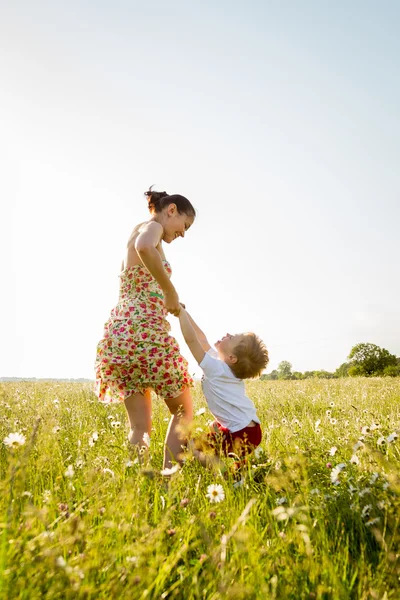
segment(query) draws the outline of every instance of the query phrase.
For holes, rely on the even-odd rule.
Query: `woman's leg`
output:
[[[186,388],[180,395],[173,399],[165,400],[172,416],[170,420],[166,436],[164,450],[164,468],[170,468],[172,465],[172,460],[179,462],[178,456],[182,449],[182,445],[186,444],[185,428],[188,427],[193,418],[193,411],[191,393],[190,389]]]
[[[152,422],[151,418],[152,414],[151,391],[147,390],[144,394],[133,394],[125,398],[125,405],[128,415],[131,430],[129,436],[129,440],[131,444],[139,449],[144,446],[148,448],[148,443],[143,438],[144,434],[146,433],[150,436]]]

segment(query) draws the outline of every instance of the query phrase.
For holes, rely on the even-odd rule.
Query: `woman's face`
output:
[[[175,204],[170,204],[163,212],[163,221],[162,223],[164,230],[163,242],[170,243],[179,237],[183,237],[194,221],[194,217],[179,213]]]

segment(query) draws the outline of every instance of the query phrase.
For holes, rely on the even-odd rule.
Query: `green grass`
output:
[[[182,470],[168,479],[159,476],[168,413],[163,403],[155,399],[150,455],[147,464],[126,466],[129,456],[125,410],[122,405],[101,405],[87,384],[7,383],[0,386],[0,598],[119,599],[294,599],[399,599],[400,512],[399,441],[378,445],[378,439],[399,431],[400,379],[309,380],[298,382],[252,382],[247,387],[258,408],[264,431],[261,455],[251,459],[241,485],[235,487],[233,477],[204,469],[189,457]],[[210,483],[222,483],[226,500],[212,505],[205,494]],[[4,438],[17,430],[26,436],[26,444],[12,450],[4,445]],[[329,464],[345,463],[337,484],[332,484]],[[207,430],[208,412],[196,417],[195,428]],[[199,388],[194,389],[195,411],[205,404]],[[361,436],[364,445],[355,451],[359,464],[352,464],[353,446]],[[361,435],[362,428],[374,424],[380,427]],[[65,474],[70,464],[74,472],[70,478]],[[90,443],[93,432],[98,431],[98,440]],[[338,447],[335,456],[328,455],[333,446]]]

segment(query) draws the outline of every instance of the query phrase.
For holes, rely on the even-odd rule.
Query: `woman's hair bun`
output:
[[[166,207],[171,204],[175,204],[179,213],[181,214],[185,214],[194,218],[196,217],[196,212],[189,200],[185,197],[177,194],[171,195],[164,191],[163,192],[153,191],[151,186],[145,193],[148,203],[148,207],[151,214],[159,213]]]
[[[168,193],[165,191],[161,192],[153,191],[152,186],[143,194],[147,197],[148,203],[148,207],[151,212],[159,212],[162,208],[162,199],[168,197]]]

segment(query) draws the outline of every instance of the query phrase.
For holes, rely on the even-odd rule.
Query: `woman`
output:
[[[151,216],[149,220],[136,226],[128,240],[126,257],[121,266],[119,300],[105,325],[104,336],[97,346],[96,369],[96,392],[100,400],[107,401],[119,400],[125,402],[131,429],[129,437],[131,444],[139,448],[148,444],[151,427],[151,389],[163,398],[171,413],[164,449],[164,468],[172,467],[172,460],[177,460],[183,442],[181,425],[192,420],[191,379],[189,374],[187,361],[182,357],[176,340],[169,334],[170,326],[166,318],[168,312],[178,316],[180,308],[179,297],[170,279],[171,269],[163,251],[162,242],[170,243],[179,237],[183,237],[194,221],[196,213],[191,203],[183,196],[150,190],[145,194]]]

